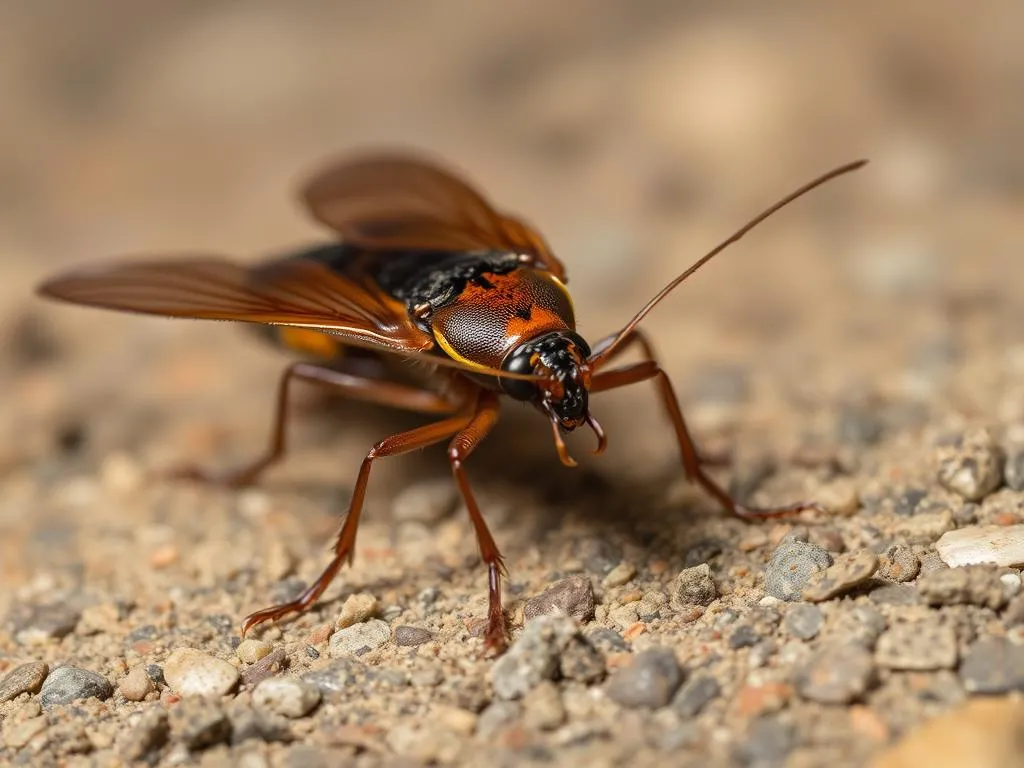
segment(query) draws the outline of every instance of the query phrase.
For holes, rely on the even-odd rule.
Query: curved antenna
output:
[[[712,258],[739,240],[758,225],[781,209],[812,190],[839,176],[852,172],[867,164],[867,159],[861,159],[840,166],[807,183],[774,204],[751,220],[732,235],[698,260],[655,295],[607,344],[599,346],[587,361],[595,369],[615,353],[631,333],[655,306],[659,303],[673,290]]]

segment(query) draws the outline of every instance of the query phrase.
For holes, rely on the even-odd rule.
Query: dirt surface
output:
[[[53,0],[0,7],[0,301],[4,307],[0,367],[0,762],[18,765],[484,765],[1022,765],[1023,599],[1024,445],[1024,6],[1009,0],[971,8],[955,2],[736,4],[558,2],[387,4],[77,2]],[[477,633],[486,605],[486,576],[439,450],[380,463],[372,479],[355,561],[308,615],[238,638],[239,621],[250,611],[292,596],[320,572],[362,456],[376,439],[418,422],[413,418],[299,393],[291,457],[254,489],[234,492],[163,481],[155,473],[186,460],[228,468],[264,445],[277,373],[286,358],[231,326],[143,319],[45,304],[30,295],[34,282],[56,268],[121,253],[222,252],[253,259],[325,238],[291,197],[296,184],[324,157],[355,147],[398,144],[430,149],[468,171],[496,201],[539,225],[568,267],[583,334],[594,339],[620,325],[666,280],[770,201],[827,168],[866,155],[873,164],[781,215],[693,278],[646,322],[704,449],[733,455],[715,474],[741,497],[763,505],[814,497],[830,510],[752,526],[732,519],[684,479],[674,441],[652,392],[643,387],[594,399],[611,442],[607,454],[592,459],[587,434],[569,444],[581,468],[561,467],[542,419],[514,406],[469,466],[474,486],[511,571],[506,590],[514,646],[501,661],[485,660]]]

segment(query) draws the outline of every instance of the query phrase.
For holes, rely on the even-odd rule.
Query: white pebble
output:
[[[190,648],[178,648],[170,655],[164,665],[164,677],[172,691],[183,697],[194,696],[217,697],[222,696],[232,691],[239,682],[239,671],[228,662]]]
[[[342,657],[359,656],[376,649],[387,643],[391,635],[390,626],[385,622],[378,619],[371,620],[338,630],[331,637],[329,643],[329,655],[334,658]]]
[[[1001,566],[1018,566],[1024,564],[1024,524],[1010,526],[976,526],[945,532],[936,543],[936,548],[941,559],[949,566],[954,567],[976,564],[993,564]]]
[[[292,677],[271,677],[260,682],[253,691],[253,703],[258,708],[265,709],[289,718],[300,718],[312,711],[321,701],[321,693],[317,687],[307,682]]]
[[[247,664],[253,664],[269,654],[273,648],[271,644],[261,640],[247,639],[241,642],[236,649],[236,656],[243,662]]]

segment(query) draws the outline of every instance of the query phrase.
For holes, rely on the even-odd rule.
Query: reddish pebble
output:
[[[630,641],[646,632],[647,627],[644,622],[636,622],[629,627],[623,634],[624,639]]]
[[[746,717],[754,717],[779,711],[786,705],[793,695],[793,689],[789,684],[781,682],[768,682],[762,685],[746,685],[738,691],[735,701],[735,710],[738,715]]]

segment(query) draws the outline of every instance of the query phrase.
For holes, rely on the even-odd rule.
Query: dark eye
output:
[[[535,382],[529,380],[502,378],[500,382],[503,389],[509,396],[517,400],[526,401],[532,400],[537,394],[537,388]],[[533,372],[533,367],[531,362],[532,350],[521,347],[509,355],[502,368],[510,373],[529,374]]]

